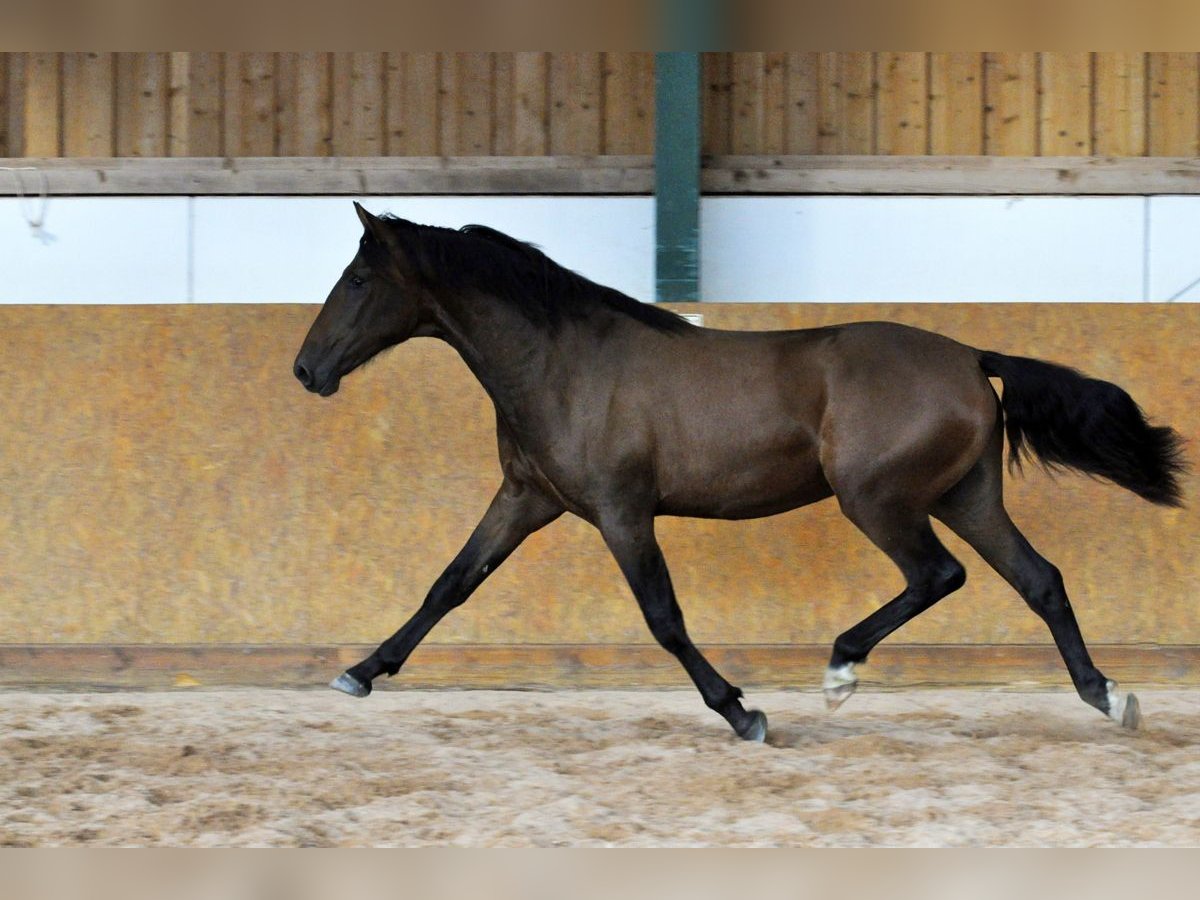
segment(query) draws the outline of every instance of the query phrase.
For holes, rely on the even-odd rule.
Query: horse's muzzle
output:
[[[340,383],[340,377],[335,373],[331,373],[323,377],[318,376],[312,369],[298,359],[294,366],[294,375],[306,389],[323,397],[328,397],[337,391]]]

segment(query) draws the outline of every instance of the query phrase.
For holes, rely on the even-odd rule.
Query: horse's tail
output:
[[[1003,380],[1002,409],[1010,448],[1009,467],[1020,468],[1022,457],[1035,458],[1049,468],[1069,468],[1113,482],[1154,503],[1169,506],[1182,506],[1182,494],[1178,479],[1187,469],[1181,436],[1171,427],[1151,425],[1138,405],[1125,390],[1112,383],[1088,377],[1072,369],[1038,360],[980,351],[979,360],[983,373]]]

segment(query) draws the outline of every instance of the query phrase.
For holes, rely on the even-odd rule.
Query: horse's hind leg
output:
[[[602,535],[631,587],[651,632],[660,645],[679,660],[701,694],[706,705],[723,716],[739,736],[747,740],[762,742],[765,738],[767,723],[765,715],[757,710],[746,711],[739,700],[743,693],[723,678],[704,657],[688,636],[664,558],[655,538],[652,517],[644,520],[607,522],[601,526]]]
[[[965,570],[936,537],[926,516],[882,508],[854,508],[844,504],[843,508],[847,515],[900,569],[906,581],[906,588],[902,593],[836,639],[823,684],[827,705],[835,710],[854,692],[858,680],[853,668],[865,661],[875,646],[893,632],[965,583]]]
[[[1037,553],[1013,523],[1003,505],[1001,484],[1002,470],[998,431],[997,442],[958,485],[940,500],[934,514],[976,550],[999,574],[1015,588],[1029,606],[1047,624],[1081,698],[1127,728],[1136,729],[1140,723],[1140,709],[1135,695],[1119,695],[1115,682],[1109,681],[1093,664],[1083,639],[1058,569]]]

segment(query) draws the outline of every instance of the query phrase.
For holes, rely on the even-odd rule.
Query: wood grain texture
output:
[[[187,108],[187,144],[180,156],[197,157],[210,157],[226,155],[224,103],[225,97],[224,54],[212,52],[191,52],[188,59]]]
[[[1029,156],[1040,155],[1039,142],[1039,103],[1038,54],[1033,52],[1002,52],[985,54],[985,89],[984,93],[985,111],[985,153],[990,155]]]
[[[1103,156],[1138,157],[1147,154],[1147,119],[1148,53],[1095,52],[1095,100],[1092,153]]]
[[[732,95],[733,81],[731,69],[731,54],[709,52],[702,55],[702,119],[702,152],[709,155],[724,155],[732,152]]]
[[[1040,53],[1041,73],[1039,121],[1040,129],[1040,153],[1047,156],[1084,156],[1092,154],[1093,104],[1093,55],[1089,53],[1060,53]]]
[[[554,53],[549,60],[549,150],[552,155],[596,155],[603,151],[603,118],[602,101],[601,54],[593,52]]]
[[[493,415],[484,393],[454,353],[437,341],[415,340],[346,379],[341,392],[326,401],[304,393],[290,373],[294,354],[316,311],[311,305],[112,307],[0,306],[0,355],[23,363],[10,371],[0,405],[7,436],[0,464],[0,632],[10,644],[365,644],[382,639],[403,622],[471,532],[499,482]],[[895,595],[901,582],[891,564],[829,502],[751,523],[661,518],[658,533],[692,634],[700,644],[828,645],[836,635]],[[1200,591],[1200,475],[1184,480],[1190,510],[1163,510],[1115,488],[1073,475],[1051,478],[1032,466],[1005,485],[1009,510],[1035,547],[1061,569],[1086,638],[1101,644],[1200,644],[1194,599]],[[738,329],[811,327],[849,320],[890,319],[937,330],[972,345],[1060,361],[1125,386],[1154,419],[1174,424],[1194,448],[1200,444],[1200,393],[1173,361],[1189,358],[1200,321],[1195,304],[709,304],[703,309],[707,326]],[[580,520],[566,516],[533,537],[428,639],[434,644],[649,644],[644,623],[598,533]],[[1002,580],[950,534],[946,544],[967,565],[969,584],[891,638],[890,644],[1049,644],[1044,626]]]
[[[518,52],[514,54],[513,69],[513,126],[514,132],[512,149],[514,154],[524,156],[544,155],[549,153],[549,101],[548,88],[549,54],[541,52]]]
[[[385,143],[384,54],[377,52],[358,51],[348,52],[333,53],[332,84],[332,135],[331,150],[334,155],[365,156],[378,156],[384,153]]]
[[[432,156],[440,153],[440,54],[433,52],[388,53],[387,66],[388,111],[387,154],[399,156]]]
[[[73,157],[84,156],[106,157],[115,154],[116,101],[115,92],[115,55],[111,53],[85,52],[64,53],[63,67],[64,121],[63,125],[64,155]]]
[[[298,195],[302,196],[440,194],[650,194],[653,189],[653,157],[607,155],[598,157],[339,157],[203,159],[123,159],[101,158],[36,160],[51,195]],[[1008,157],[757,156],[707,156],[700,174],[705,193],[720,194],[1147,195],[1200,194],[1200,162],[1197,158],[1129,157]],[[0,197],[19,194],[13,181],[0,179]],[[1,161],[21,166],[28,161],[17,159]]]
[[[332,677],[362,659],[375,645],[200,645],[0,645],[0,690],[189,690],[232,687],[324,689]],[[555,645],[425,644],[419,647],[396,680],[379,679],[374,690],[461,689],[687,689],[686,676],[675,660],[654,644],[559,644]],[[881,645],[860,672],[864,691],[954,688],[1070,689],[1062,662],[1052,643],[1032,645]],[[783,689],[816,690],[830,651],[825,645],[709,645],[703,648],[705,655],[728,679],[747,690]],[[1200,685],[1200,646],[1096,645],[1092,653],[1105,672],[1127,688],[1143,685],[1180,687]]]
[[[930,154],[935,155],[982,155],[984,146],[983,54],[978,52],[939,52],[930,54]]]
[[[877,152],[882,155],[925,155],[928,151],[929,90],[928,54],[915,52],[893,53],[878,53]]]
[[[97,158],[108,155],[233,156],[494,156],[651,154],[653,150],[653,53],[627,51],[587,52],[214,52],[119,52],[111,87],[105,83],[105,54],[3,53],[4,89],[0,107],[0,152],[18,156]],[[1190,156],[1200,152],[1200,70],[1195,53],[1082,52],[740,51],[702,54],[703,152],[707,155],[811,155]]]
[[[34,157],[54,157],[62,155],[62,83],[61,54],[56,53],[38,52],[24,54],[25,70],[24,74],[23,135],[23,155]]]
[[[1149,110],[1150,154],[1156,156],[1195,156],[1200,148],[1200,55],[1193,53],[1151,53],[1149,63]]]
[[[642,52],[617,53],[608,51],[604,56],[604,154],[652,154],[654,149],[655,104],[654,65],[653,54]]]
[[[819,144],[819,93],[818,88],[819,54],[815,52],[794,52],[787,55],[787,85],[786,152],[790,154],[816,154]]]
[[[170,62],[169,53],[117,53],[117,74],[116,155],[124,157],[162,157],[167,155],[167,141],[169,122],[168,94],[170,75]],[[266,150],[266,156],[274,152],[274,145],[272,140],[262,144],[243,144],[249,150]],[[252,54],[269,58],[270,54]],[[242,122],[244,127],[247,120],[244,116]]]

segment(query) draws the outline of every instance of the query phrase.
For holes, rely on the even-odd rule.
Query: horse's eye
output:
[[[356,275],[350,277],[349,282],[350,286],[357,288],[362,287],[365,283],[364,279]]]

